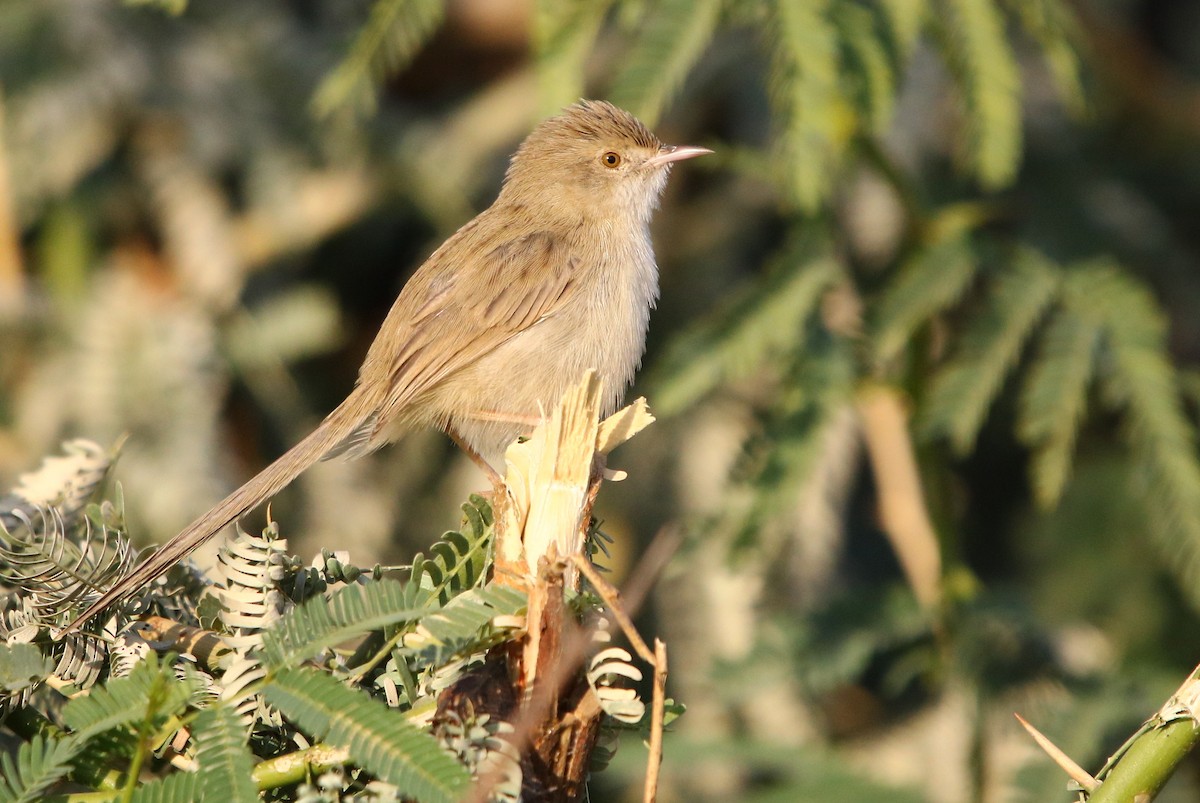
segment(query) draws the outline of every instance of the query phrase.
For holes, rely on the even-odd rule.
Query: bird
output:
[[[309,435],[206,512],[104,592],[58,634],[60,638],[147,583],[279,491],[318,460],[366,455],[414,428],[433,426],[447,433],[493,480],[508,443],[530,432],[569,387],[592,369],[603,383],[602,416],[614,412],[643,357],[650,313],[659,296],[658,271],[648,227],[674,163],[713,152],[703,147],[665,145],[633,115],[603,100],[581,100],[538,124],[513,154],[496,200],[439,246],[406,282],[369,347],[352,391]]]

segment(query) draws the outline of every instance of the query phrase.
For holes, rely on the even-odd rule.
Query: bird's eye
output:
[[[622,162],[622,158],[618,153],[609,151],[605,153],[601,158],[603,164],[609,168],[617,168]]]

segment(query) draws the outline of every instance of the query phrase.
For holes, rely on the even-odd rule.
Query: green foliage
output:
[[[127,677],[112,680],[103,687],[94,689],[87,695],[72,700],[62,710],[62,720],[82,741],[106,731],[148,722],[163,724],[169,717],[182,713],[194,694],[198,681],[194,676],[176,677],[173,667],[167,663],[160,663],[152,653]]]
[[[805,487],[812,472],[823,456],[827,431],[851,399],[855,365],[849,343],[814,324],[804,349],[793,355],[789,371],[783,378],[785,390],[776,397],[775,404],[763,412],[761,430],[752,437],[733,470],[734,484],[727,501],[707,527],[731,537],[735,544],[743,545],[764,539],[764,534],[772,530],[775,520],[794,506],[797,489]]]
[[[654,392],[656,414],[669,415],[690,406],[722,384],[747,375],[753,371],[803,347],[807,323],[819,304],[823,294],[841,275],[839,265],[813,241],[804,238],[785,247],[765,280],[743,290],[727,306],[678,337],[654,370],[651,380]]]
[[[1066,4],[1059,0],[1006,0],[1006,5],[1027,32],[1037,43],[1063,98],[1076,113],[1082,113],[1086,106],[1086,96],[1082,74],[1084,69],[1079,52],[1082,46],[1082,38],[1075,20]]]
[[[228,705],[217,704],[202,711],[196,717],[194,725],[197,736],[197,752],[199,791],[203,799],[239,803],[258,800],[258,792],[251,778],[252,758],[246,744],[246,731],[236,710]]]
[[[914,334],[934,316],[960,299],[974,277],[978,263],[968,238],[962,235],[952,236],[921,249],[909,257],[884,292],[878,304],[872,341],[877,360],[882,363],[891,362],[907,347]]]
[[[907,60],[916,44],[929,14],[928,0],[881,0],[879,7],[887,22],[890,40],[893,44],[893,49],[898,55],[898,61]]]
[[[401,790],[402,794],[424,801],[456,801],[466,789],[470,779],[467,773],[441,746],[434,738],[410,724],[404,716],[346,687],[333,678],[314,670],[286,668],[272,676],[264,691],[268,701],[315,738],[348,748],[354,762]]]
[[[1057,294],[1060,278],[1057,268],[1038,254],[1022,251],[994,285],[988,309],[974,318],[963,335],[958,353],[939,372],[930,387],[924,411],[924,428],[927,434],[948,436],[959,454],[969,454],[992,401],[997,397],[1006,376],[1020,358],[1023,347]]]
[[[941,33],[949,67],[958,85],[964,106],[964,120],[969,146],[963,157],[985,187],[994,189],[1009,184],[1017,170],[1022,146],[1021,124],[1020,81],[1015,57],[1006,36],[1004,14],[992,0],[936,0],[937,17],[942,23]]]
[[[374,112],[376,87],[388,75],[405,67],[439,26],[446,11],[443,0],[376,0],[372,6],[368,20],[351,45],[348,55],[322,82],[313,96],[312,107],[315,114],[324,117],[347,106],[359,112]]]
[[[1035,496],[1042,507],[1051,507],[1060,499],[1069,476],[1074,447],[1087,406],[1088,390],[1093,374],[1102,331],[1088,305],[1087,274],[1073,273],[1066,278],[1063,307],[1054,317],[1041,341],[1039,354],[1029,370],[1029,376],[1021,395],[1017,431],[1022,441],[1032,449],[1030,474]]]
[[[891,670],[902,669],[885,681],[894,695],[902,685],[896,679],[897,674],[911,675],[914,668],[927,668],[930,662],[931,621],[928,615],[919,609],[910,595],[894,587],[840,595],[828,601],[796,629],[794,650],[799,657],[799,679],[812,694],[821,695],[861,680],[873,667],[883,663]]]
[[[189,582],[170,577],[155,584],[180,622],[194,624],[201,595],[216,596],[225,603],[215,623],[223,631],[204,633],[190,660],[171,654],[162,659],[141,636],[144,626],[127,622],[156,593],[114,609],[112,623],[121,633],[103,652],[89,635],[0,646],[0,676],[15,705],[48,680],[89,672],[89,692],[30,716],[34,723],[20,752],[5,758],[0,789],[9,799],[32,800],[63,779],[106,790],[121,785],[137,800],[259,800],[255,763],[304,743],[296,725],[348,747],[358,768],[423,800],[457,800],[483,754],[461,757],[392,708],[431,710],[441,683],[449,682],[491,647],[511,637],[512,627],[492,627],[498,616],[514,617],[527,604],[523,592],[490,585],[492,514],[488,501],[474,495],[464,509],[462,529],[445,535],[409,570],[407,584],[383,577],[383,567],[365,571],[322,549],[322,567],[310,570],[289,553],[274,521],[256,538],[241,531],[222,549],[214,583],[181,566]],[[62,529],[63,510],[82,517],[82,498],[92,493],[95,449],[77,448],[77,457],[49,459],[41,471],[29,474],[0,511],[26,530],[33,526],[25,510],[30,498],[53,499],[58,506],[42,516]],[[195,763],[197,771],[140,782],[153,752],[178,751]],[[53,617],[70,617],[87,599],[68,587],[52,608]],[[39,563],[69,574],[63,562],[79,563],[79,552],[39,550]],[[88,509],[97,528],[117,515],[110,500]],[[358,772],[343,774],[334,791],[360,791],[366,782]],[[34,583],[30,579],[12,603],[36,612]],[[285,771],[266,774],[268,787],[296,783]],[[120,553],[129,548],[122,532],[114,532],[112,549]],[[521,773],[514,758],[509,786],[519,790]],[[405,683],[403,696],[389,682],[397,677]],[[160,651],[176,646],[169,639],[156,641]],[[0,618],[0,628],[24,622]],[[378,672],[376,666],[388,658],[390,670]],[[113,661],[106,679],[102,668],[107,657]],[[309,664],[306,674],[291,671],[299,664]],[[64,739],[54,722],[70,732]],[[352,653],[334,649],[354,644]],[[329,586],[348,584],[327,595]]]
[[[17,643],[9,645],[0,644],[0,686],[7,692],[16,692],[27,689],[44,680],[51,673],[54,663],[33,644]]]
[[[1141,470],[1148,495],[1147,513],[1159,542],[1192,599],[1200,605],[1200,464],[1197,460],[1195,427],[1184,414],[1175,371],[1166,349],[1166,322],[1162,312],[1147,289],[1107,259],[1077,267],[1089,285],[1087,301],[1104,324],[1106,351],[1112,363],[1101,379],[1108,403],[1125,411],[1126,435]]]
[[[142,6],[157,8],[166,13],[177,16],[185,12],[188,5],[188,0],[124,0],[125,4],[131,7]]]
[[[457,596],[446,605],[438,609],[430,611],[420,619],[420,624],[441,651],[452,654],[460,651],[467,645],[475,645],[481,630],[497,616],[517,614],[524,606],[527,599],[523,593],[505,586],[489,586],[470,590]]]
[[[534,45],[539,55],[536,66],[539,86],[540,111],[548,117],[585,94],[584,82],[586,62],[607,14],[615,0],[538,0],[534,5],[533,33]]]
[[[7,803],[33,803],[44,799],[45,791],[65,776],[71,769],[72,762],[82,747],[82,741],[72,738],[57,740],[35,735],[28,741],[22,743],[17,751],[15,759],[7,753],[0,755],[0,801]]]
[[[323,650],[346,642],[369,631],[415,620],[428,610],[431,594],[413,584],[402,584],[396,580],[385,579],[376,583],[346,586],[330,598],[316,597],[295,608],[264,634],[264,654],[272,669],[293,666]]]
[[[891,123],[896,95],[895,75],[892,58],[886,39],[879,31],[883,22],[878,15],[860,5],[842,2],[832,9],[832,19],[838,30],[838,36],[844,50],[844,71],[850,75],[846,82],[853,90],[856,103],[864,118],[862,127],[873,134],[883,134]]]
[[[806,3],[776,2],[769,29],[774,37],[773,68],[771,82],[774,104],[778,110],[779,128],[777,139],[785,169],[782,173],[783,184],[800,207],[810,211],[817,208],[829,189],[833,169],[848,138],[846,110],[841,109],[837,31],[827,18],[829,3],[822,0]]]
[[[489,503],[479,495],[472,495],[468,503],[463,505],[464,525],[459,531],[447,531],[430,549],[430,558],[418,553],[413,557],[410,583],[420,586],[435,595],[442,604],[448,603],[452,596],[484,583],[492,545],[493,512]]]
[[[612,102],[631,111],[649,126],[656,123],[669,99],[674,96],[716,32],[723,0],[665,0],[645,7],[646,17],[639,26],[639,33],[611,89]]]
[[[188,803],[208,798],[201,798],[201,779],[198,773],[179,772],[141,784],[134,789],[130,803]]]

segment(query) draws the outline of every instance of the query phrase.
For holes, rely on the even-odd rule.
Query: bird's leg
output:
[[[485,474],[493,486],[496,500],[503,498],[506,487],[502,476],[453,429],[449,428],[445,431],[451,439]]]
[[[475,410],[463,416],[474,421],[514,424],[533,429],[545,420],[544,416],[528,415],[492,410]],[[503,479],[479,454],[466,443],[465,439],[452,428],[448,428],[447,433],[451,438],[477,466],[481,468],[492,483],[498,494],[498,498],[502,495],[505,487]]]

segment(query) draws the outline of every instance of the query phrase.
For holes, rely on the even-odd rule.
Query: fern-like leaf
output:
[[[1118,267],[1101,260],[1078,268],[1090,279],[1092,291],[1087,301],[1103,321],[1106,347],[1111,357],[1112,369],[1102,380],[1108,400],[1126,410],[1126,431],[1153,499],[1146,505],[1150,521],[1171,566],[1194,601],[1200,601],[1200,464],[1196,457],[1196,433],[1183,411],[1176,375],[1167,353],[1165,316],[1147,289]]]
[[[170,666],[161,664],[151,653],[128,677],[115,679],[103,686],[94,687],[88,695],[75,698],[62,709],[62,720],[82,741],[103,732],[150,718],[161,720],[180,712],[186,707],[198,685],[195,677],[180,681]]]
[[[43,681],[51,672],[54,664],[36,645],[27,643],[17,643],[9,645],[0,643],[0,687],[6,692],[19,692],[32,687]]]
[[[14,757],[7,752],[0,756],[0,803],[35,803],[44,799],[44,792],[52,785],[64,777],[71,769],[71,761],[82,748],[82,741],[72,738],[56,740],[39,735],[21,744]]]
[[[196,801],[211,799],[202,796],[200,779],[197,773],[185,772],[175,772],[164,778],[152,780],[136,787],[131,798],[131,803],[192,803]]]
[[[958,300],[968,287],[976,271],[976,261],[966,237],[950,237],[909,257],[901,269],[900,275],[890,284],[880,302],[874,340],[877,358],[881,363],[889,362],[899,355],[915,332],[933,316]]]
[[[896,92],[895,77],[885,38],[878,23],[878,15],[859,5],[844,2],[833,9],[832,20],[837,27],[845,54],[846,67],[843,72],[849,77],[849,85],[858,99],[858,104],[867,123],[864,127],[882,135],[891,121]]]
[[[533,33],[541,110],[544,115],[552,114],[584,94],[585,61],[614,0],[538,0],[534,6]]]
[[[63,443],[64,456],[47,456],[37,470],[21,475],[10,494],[38,509],[55,508],[65,520],[71,520],[85,507],[107,475],[114,457],[95,442],[83,439],[76,439]],[[4,513],[0,512],[0,523],[5,522]],[[8,506],[0,505],[1,512]]]
[[[474,643],[482,629],[498,616],[517,614],[526,604],[526,596],[519,591],[505,586],[491,586],[472,590],[456,597],[440,610],[432,611],[421,619],[421,631],[428,635],[443,652],[460,652],[465,645]]]
[[[1031,368],[1020,398],[1017,426],[1018,437],[1032,449],[1030,475],[1035,498],[1042,507],[1049,508],[1057,504],[1070,476],[1073,451],[1080,425],[1086,412],[1088,389],[1092,379],[1102,332],[1100,324],[1089,305],[1090,291],[1087,274],[1076,273],[1067,277],[1064,288],[1064,306],[1053,318],[1041,341],[1038,354]]]
[[[1018,359],[1029,336],[1055,297],[1061,277],[1057,267],[1038,254],[1023,250],[1018,256],[1010,271],[999,279],[991,296],[988,309],[974,320],[964,335],[959,353],[934,379],[929,394],[923,422],[926,435],[947,435],[957,452],[964,455],[971,450],[989,408],[999,393],[1005,378]]]
[[[1076,19],[1068,5],[1060,0],[1007,0],[1007,4],[1026,31],[1038,44],[1061,95],[1069,108],[1076,113],[1082,113],[1086,107],[1086,98],[1082,77],[1083,68],[1078,51],[1078,44],[1081,38]]]
[[[770,24],[774,51],[774,63],[771,78],[772,94],[778,117],[782,122],[779,138],[783,182],[790,195],[802,209],[816,209],[830,188],[834,164],[851,132],[846,124],[846,114],[839,104],[839,57],[837,32],[827,17],[829,0],[810,0],[806,2],[775,0]]]
[[[720,16],[722,0],[663,0],[647,7],[648,16],[612,88],[611,95],[616,104],[628,109],[650,126],[656,123],[664,108],[683,83],[684,79],[713,38]]]
[[[853,356],[848,343],[818,326],[819,331],[808,338],[808,344],[793,356],[783,391],[779,395],[775,407],[768,412],[761,433],[751,441],[733,471],[737,480],[710,527],[731,537],[735,545],[759,536],[805,486],[826,449],[829,427],[848,401],[855,374]]]
[[[491,506],[481,497],[472,495],[469,502],[463,504],[464,523],[460,531],[448,531],[430,548],[431,558],[418,553],[413,560],[411,582],[420,585],[438,597],[443,606],[456,594],[479,585],[486,579],[493,521]]]
[[[356,37],[347,56],[318,86],[312,101],[313,112],[320,117],[326,117],[341,108],[350,106],[364,113],[374,112],[376,104],[376,86],[388,76],[405,67],[439,26],[444,17],[444,0],[375,0],[366,24]]]
[[[258,793],[251,776],[253,761],[246,744],[246,730],[236,709],[228,705],[218,704],[201,711],[196,717],[193,730],[197,745],[198,774],[202,799],[235,803],[251,803],[258,800]]]
[[[841,275],[840,266],[829,256],[803,241],[787,247],[764,281],[744,292],[715,317],[692,328],[673,342],[651,378],[656,415],[670,415],[689,406],[724,382],[749,373],[780,354],[802,347],[806,323],[817,307],[824,293]]]
[[[314,597],[284,616],[263,636],[267,664],[276,669],[297,664],[321,651],[374,630],[419,618],[427,610],[431,594],[413,584],[402,584],[395,580],[385,579],[378,582],[344,587],[330,598]]]
[[[928,0],[880,0],[879,7],[888,20],[891,39],[897,55],[897,62],[902,63],[910,56],[914,49],[928,14]]]
[[[938,17],[942,24],[946,58],[963,100],[968,149],[965,155],[969,167],[985,188],[998,188],[1010,182],[1016,172],[1022,145],[1020,102],[1020,80],[1015,57],[1005,35],[1005,19],[995,0],[938,0]]]
[[[416,728],[403,716],[362,692],[351,689],[324,673],[307,669],[281,669],[268,683],[264,691],[267,700],[311,736],[329,744],[346,748],[355,764],[399,788],[401,794],[429,803],[450,803],[458,799],[470,783],[469,774],[432,736]]]

